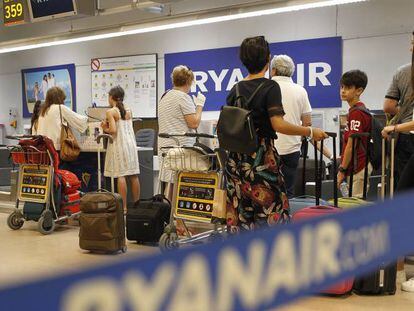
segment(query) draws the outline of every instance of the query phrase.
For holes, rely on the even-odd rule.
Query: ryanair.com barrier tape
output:
[[[414,194],[407,194],[377,205],[352,210],[336,215],[311,220],[291,225],[273,227],[228,238],[224,241],[196,246],[151,256],[130,258],[105,266],[37,281],[23,285],[0,290],[0,310],[51,310],[74,311],[167,310],[192,311],[262,310],[280,306],[304,296],[318,292],[341,280],[374,270],[381,264],[394,260],[400,256],[414,251],[414,225]]]

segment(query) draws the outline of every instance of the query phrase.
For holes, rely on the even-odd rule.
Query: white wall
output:
[[[358,68],[366,71],[369,77],[369,83],[363,99],[371,109],[381,109],[385,91],[392,76],[397,67],[410,61],[409,43],[411,33],[414,29],[411,21],[414,10],[414,0],[372,0],[364,3],[296,12],[194,27],[85,43],[0,55],[0,123],[8,123],[8,108],[15,107],[22,114],[21,82],[20,69],[71,63],[76,63],[77,85],[77,103],[79,112],[83,112],[91,102],[90,77],[90,58],[149,53],[158,53],[159,76],[159,95],[164,91],[164,53],[233,46],[237,46],[246,36],[265,35],[269,42],[287,41],[335,36],[342,36],[344,40],[343,50],[344,70]],[[328,130],[336,130],[338,126],[332,119],[338,113],[338,109],[325,109],[325,120]],[[14,133],[9,127],[7,133]],[[20,117],[19,121],[20,129],[22,122]],[[211,113],[205,116],[212,117]]]

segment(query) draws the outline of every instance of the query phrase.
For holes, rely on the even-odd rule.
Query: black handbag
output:
[[[259,145],[258,137],[256,131],[249,106],[255,96],[264,84],[266,82],[262,82],[255,90],[247,101],[248,102],[244,102],[244,96],[241,96],[239,92],[239,85],[236,83],[236,93],[235,106],[223,106],[221,110],[217,126],[217,133],[220,147],[228,151],[233,152],[247,154],[251,154],[255,152]]]
[[[163,233],[165,227],[169,222],[171,207],[170,202],[162,195],[157,195],[149,199],[137,201],[133,206],[128,206],[126,218],[127,239],[141,243],[157,243]]]

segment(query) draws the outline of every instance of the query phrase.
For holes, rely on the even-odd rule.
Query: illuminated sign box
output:
[[[77,6],[75,0],[28,0],[30,16],[33,21],[38,21],[51,19],[63,17],[77,15]]]
[[[23,24],[25,21],[25,10],[26,0],[3,0],[3,16],[4,24],[5,26],[9,26],[19,24]]]

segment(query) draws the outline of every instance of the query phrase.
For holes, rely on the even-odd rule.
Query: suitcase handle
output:
[[[317,143],[318,142],[314,141],[315,165],[315,185],[316,203],[317,207],[320,203],[320,199],[322,190],[322,174],[323,174],[322,170],[323,166],[322,167],[323,159],[323,148],[324,140],[321,140],[320,149],[320,160],[319,158],[320,165],[318,165],[318,152]],[[327,135],[332,138],[333,142],[333,155],[334,159],[333,164],[333,169],[335,173],[333,175],[334,183],[333,181],[334,204],[335,207],[338,207],[338,197],[337,176],[336,172],[337,170],[337,166],[336,159],[337,155],[336,148],[336,141],[337,133],[331,132],[326,132]]]

